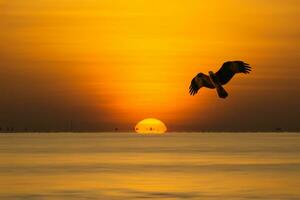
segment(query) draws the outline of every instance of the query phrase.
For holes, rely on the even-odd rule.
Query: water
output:
[[[0,199],[7,200],[84,200],[114,200],[147,199],[170,200],[184,199],[219,200],[247,200],[252,199],[293,200],[300,199],[300,134],[294,133],[170,133],[165,135],[143,136],[132,133],[53,133],[49,134],[26,133],[22,134],[0,134]]]

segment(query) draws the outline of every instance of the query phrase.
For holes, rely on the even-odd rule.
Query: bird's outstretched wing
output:
[[[206,75],[202,73],[197,74],[194,78],[193,78],[190,85],[189,90],[190,95],[195,95],[201,87],[214,88],[214,85],[212,84],[210,79],[209,76]]]
[[[189,89],[190,96],[191,95],[195,95],[198,91],[200,89],[199,84],[196,83],[200,81],[197,79],[197,75],[196,77],[192,79]]]
[[[223,85],[229,82],[233,76],[237,73],[246,73],[244,74],[250,73],[251,69],[251,67],[246,63],[242,61],[227,61],[229,62],[225,62],[216,74],[217,77],[219,82]]]

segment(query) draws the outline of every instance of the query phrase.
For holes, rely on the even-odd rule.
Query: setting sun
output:
[[[162,134],[166,132],[167,130],[167,128],[165,124],[161,121],[157,119],[151,118],[147,118],[137,123],[137,125],[135,127],[135,131],[140,134]]]

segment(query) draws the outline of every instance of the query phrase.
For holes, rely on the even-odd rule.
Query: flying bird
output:
[[[198,92],[200,88],[204,87],[217,90],[217,93],[220,98],[225,98],[229,95],[228,94],[224,88],[221,86],[228,83],[236,73],[242,73],[246,74],[250,73],[251,69],[251,67],[246,63],[242,61],[229,61],[224,63],[218,72],[214,73],[210,70],[208,75],[202,73],[198,73],[196,77],[193,78],[190,85],[189,90],[190,95],[194,95]]]

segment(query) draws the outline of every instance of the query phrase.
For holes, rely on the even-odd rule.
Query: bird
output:
[[[249,74],[251,71],[251,66],[248,64],[242,61],[226,61],[216,73],[209,71],[209,75],[207,75],[203,73],[198,73],[192,80],[190,85],[189,90],[190,95],[195,96],[193,95],[197,94],[200,88],[205,87],[211,89],[216,89],[217,93],[220,98],[226,98],[228,95],[227,91],[221,86],[226,84],[232,79],[235,74],[240,73]]]

